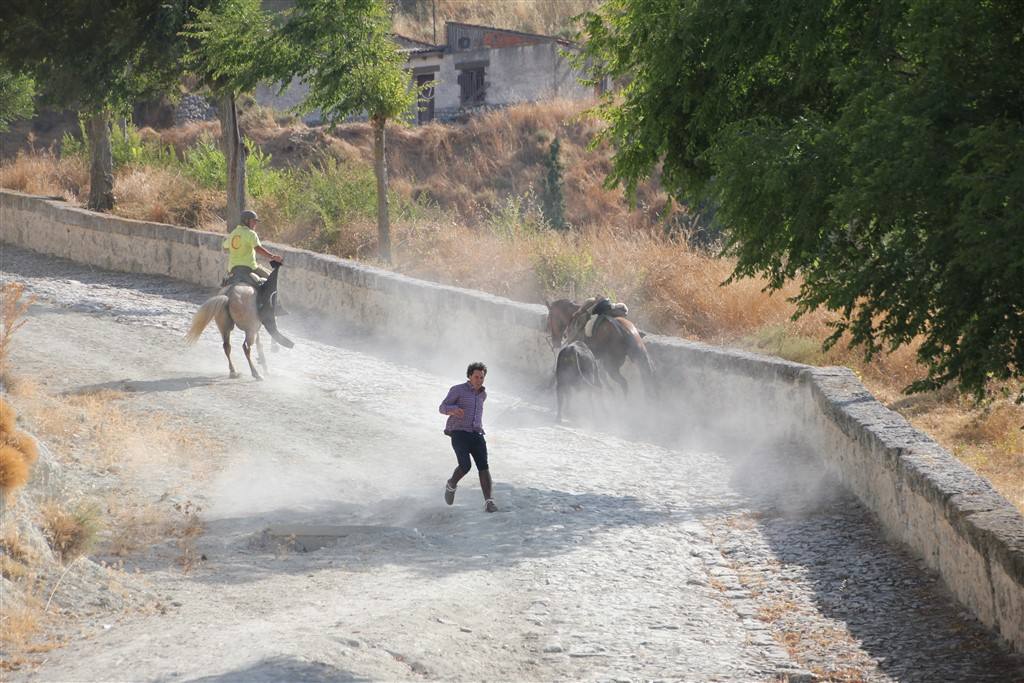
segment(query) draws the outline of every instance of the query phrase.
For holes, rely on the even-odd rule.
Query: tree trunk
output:
[[[380,118],[373,118],[374,138],[374,163],[377,187],[378,241],[380,258],[387,263],[391,263],[391,252],[390,229],[388,198],[388,185],[386,155],[385,133],[386,119]]]
[[[87,127],[90,161],[90,190],[87,208],[96,211],[109,211],[114,207],[113,178],[113,160],[111,142],[111,122],[109,112],[104,110],[90,114]]]
[[[240,223],[240,214],[246,207],[246,198],[245,165],[246,151],[243,145],[238,123],[237,111],[234,93],[228,92],[222,96],[219,103],[218,112],[221,125],[221,147],[225,158],[227,170],[227,193],[226,218],[228,231],[233,229]]]

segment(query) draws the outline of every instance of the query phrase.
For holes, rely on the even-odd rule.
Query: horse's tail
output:
[[[275,322],[272,327],[266,326],[268,331],[273,339],[279,343],[283,347],[290,349],[294,347],[294,342],[281,333],[276,326]]]
[[[589,373],[584,369],[582,361],[583,355],[579,353],[575,354],[576,360],[577,370],[582,380],[588,385],[593,388],[599,388],[599,382],[597,372],[597,360],[591,355],[593,374],[593,378],[591,378]]]
[[[638,368],[642,376],[648,395],[652,397],[657,395],[657,379],[654,370],[653,363],[642,339],[637,334],[630,346],[629,355]]]
[[[227,306],[228,302],[228,295],[221,294],[213,297],[206,301],[194,315],[191,326],[185,337],[187,343],[192,344],[196,342],[203,331],[213,318]]]
[[[643,378],[644,383],[649,395],[654,396],[657,392],[657,384],[653,364],[639,330],[629,321],[628,325],[622,323],[620,318],[608,318],[609,321],[614,323],[627,338],[627,355],[637,367]]]

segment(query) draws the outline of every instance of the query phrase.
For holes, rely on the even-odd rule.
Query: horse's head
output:
[[[548,314],[546,322],[546,328],[550,338],[550,342],[553,349],[558,348],[561,344],[564,333],[570,321],[575,313],[579,310],[580,306],[571,300],[565,299],[559,299],[546,304],[548,310]]]

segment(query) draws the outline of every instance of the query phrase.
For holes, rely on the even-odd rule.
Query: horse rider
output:
[[[600,316],[615,317],[624,317],[628,315],[628,307],[623,303],[614,303],[608,298],[604,296],[597,296],[586,299],[579,309],[573,316],[566,328],[562,342],[563,346],[576,341],[582,341],[591,336],[595,325]]]
[[[260,219],[254,210],[245,210],[240,215],[240,222],[223,240],[222,247],[229,252],[229,274],[221,285],[244,284],[252,285],[260,295],[260,301],[270,301],[275,316],[288,315],[280,303],[276,287],[276,278],[274,278],[274,291],[263,292],[261,288],[270,276],[270,271],[259,265],[256,260],[257,253],[265,257],[273,264],[283,264],[283,256],[271,252],[263,246],[255,229]]]

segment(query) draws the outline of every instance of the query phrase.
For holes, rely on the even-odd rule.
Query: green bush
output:
[[[820,340],[795,333],[792,328],[784,324],[765,326],[757,331],[751,339],[753,346],[759,351],[791,361],[813,365],[821,364],[825,359]]]
[[[271,168],[271,155],[263,153],[260,148],[247,141],[246,146],[251,150],[246,158],[246,182],[247,190],[250,196],[257,199],[287,194],[292,188],[288,172]]]
[[[129,122],[123,130],[115,125],[111,133],[111,149],[114,168],[132,164],[159,166],[172,166],[178,163],[172,146],[162,146],[157,143],[144,141],[137,127]],[[62,137],[60,154],[64,157],[72,157],[89,158],[89,137],[84,122],[79,120],[79,136],[75,136],[66,131]]]
[[[291,219],[310,217],[318,219],[327,233],[334,233],[346,222],[360,219],[375,220],[377,209],[376,182],[372,167],[365,165],[344,164],[333,158],[328,157],[311,169],[286,173],[280,171],[274,181],[276,185],[273,195],[274,203],[283,208],[286,216]],[[414,201],[392,192],[388,194],[392,217],[402,220],[411,220],[422,217],[431,208],[427,201]]]
[[[574,297],[579,293],[589,291],[597,278],[597,271],[590,252],[581,246],[564,242],[562,239],[538,239],[532,258],[534,270],[542,287],[548,292],[566,293]]]
[[[128,123],[123,131],[118,126],[114,127],[111,139],[114,167],[130,164],[148,165],[164,167],[177,165],[177,159],[172,146],[144,141],[138,129],[133,124]]]
[[[545,230],[547,226],[545,219],[537,209],[534,195],[531,189],[521,196],[510,196],[496,209],[489,211],[485,224],[492,233],[508,241],[530,238],[539,234]]]
[[[192,179],[205,188],[224,189],[226,184],[226,165],[224,154],[213,140],[209,138],[202,138],[185,152],[181,169],[184,175]]]

